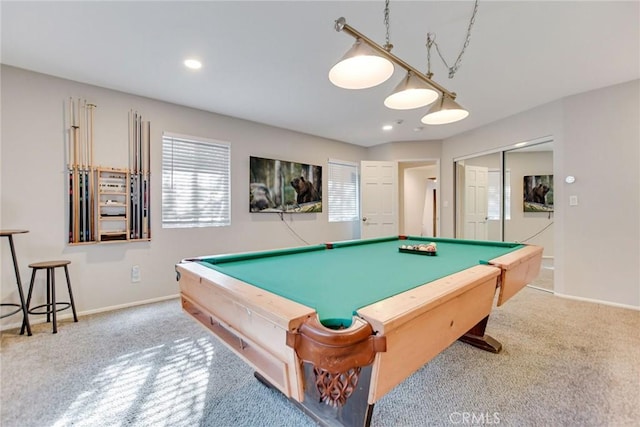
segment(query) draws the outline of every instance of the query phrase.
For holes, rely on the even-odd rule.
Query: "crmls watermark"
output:
[[[492,413],[488,412],[482,412],[478,413],[474,412],[452,412],[449,416],[449,420],[451,424],[458,425],[495,425],[500,424],[500,412],[495,412]]]

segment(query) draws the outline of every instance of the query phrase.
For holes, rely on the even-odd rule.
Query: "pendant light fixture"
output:
[[[389,0],[385,0],[384,20],[386,28],[386,42],[384,46],[379,45],[347,24],[344,16],[335,21],[335,31],[346,33],[356,39],[355,43],[337,64],[332,67],[329,73],[329,79],[336,86],[349,89],[363,89],[379,85],[391,77],[395,64],[407,71],[406,75],[384,102],[388,108],[402,110],[424,107],[437,101],[422,119],[422,123],[431,125],[452,123],[466,118],[470,113],[455,101],[456,93],[449,91],[431,79],[430,62],[430,48],[435,46],[439,55],[449,70],[449,78],[453,77],[459,66],[461,59],[470,40],[471,29],[474,23],[478,5],[476,0],[473,13],[467,31],[465,43],[454,65],[450,68],[443,58],[432,34],[428,33],[427,44],[428,73],[422,73],[390,52],[393,46],[389,41]]]
[[[394,71],[393,63],[385,57],[380,55],[360,39],[356,39],[355,43],[347,52],[337,64],[332,67],[329,73],[329,79],[336,86],[347,89],[361,89],[373,87],[382,83],[391,77]]]
[[[401,110],[412,109],[426,106],[432,103],[438,98],[439,94],[431,85],[420,79],[410,71],[408,71],[406,77],[397,85],[392,94],[385,99],[384,104],[388,108]]]
[[[429,111],[421,120],[422,123],[432,125],[446,124],[456,122],[465,118],[469,115],[469,112],[463,108],[451,98],[444,93],[437,102],[433,105]]]

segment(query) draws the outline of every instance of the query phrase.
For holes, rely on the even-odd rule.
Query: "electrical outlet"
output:
[[[141,278],[140,269],[138,265],[134,265],[131,270],[131,282],[140,282],[141,280]]]

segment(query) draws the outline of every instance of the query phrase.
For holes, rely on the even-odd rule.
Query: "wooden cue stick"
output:
[[[76,243],[79,241],[80,228],[79,230],[79,185],[78,162],[79,128],[77,122],[77,118],[76,113],[78,112],[74,100],[73,111],[73,124],[74,146],[73,180],[74,208],[73,210],[74,214],[74,223],[73,221],[74,231],[73,242]]]
[[[128,135],[128,167],[130,171],[131,169],[131,164],[132,166],[131,160],[132,156],[131,147],[132,132],[131,131],[132,114],[132,110],[129,111],[128,120],[128,126],[129,124],[128,130],[129,134]]]
[[[80,206],[81,210],[80,219],[80,239],[82,242],[86,241],[86,175],[85,170],[86,148],[86,101],[82,100],[79,104],[80,141],[80,172],[81,176],[80,185]]]
[[[79,238],[81,242],[85,242],[85,181],[84,160],[85,156],[84,149],[85,132],[84,117],[86,110],[83,105],[82,100],[78,99],[78,110],[79,136],[79,151],[80,163],[79,169],[80,177],[79,184],[80,190],[79,194],[80,212],[79,220],[80,234]]]
[[[91,241],[92,230],[91,229],[92,224],[91,217],[92,210],[91,207],[91,182],[90,151],[91,129],[91,122],[90,118],[91,114],[91,108],[89,103],[86,104],[86,142],[86,167],[85,171],[86,177],[86,203],[87,207],[86,212],[86,226],[85,241]]]
[[[93,241],[95,240],[95,191],[94,187],[95,183],[93,160],[94,161],[93,155],[94,145],[94,110],[96,106],[95,104],[89,104],[90,109],[89,114],[90,131],[89,144],[89,151],[90,155],[89,160],[89,187],[90,201],[89,205],[90,209],[90,234],[88,240]]]
[[[85,181],[84,180],[85,189],[85,241],[90,241],[90,202],[89,168],[89,141],[90,137],[89,120],[89,109],[88,104],[85,99],[84,104],[85,114],[85,148],[84,171]]]
[[[140,189],[141,187],[140,206],[140,237],[142,238],[146,237],[145,227],[146,215],[146,182],[145,178],[146,162],[146,155],[145,150],[146,142],[146,134],[145,121],[141,119],[141,160],[142,158],[140,175],[141,179]]]
[[[138,210],[137,217],[138,221],[137,232],[138,239],[142,237],[142,207],[143,209],[142,201],[143,193],[142,188],[143,184],[142,179],[142,166],[143,162],[142,155],[142,115],[139,115],[138,128],[138,149],[139,153],[138,158],[138,204],[137,206]]]
[[[135,215],[135,204],[136,196],[135,192],[136,188],[136,181],[137,151],[136,138],[137,134],[136,130],[137,120],[137,112],[133,112],[133,125],[132,129],[133,135],[132,145],[133,153],[133,166],[131,178],[132,185],[131,202],[131,237],[135,239],[135,228],[136,224]]]
[[[132,208],[132,237],[137,238],[137,209],[138,193],[137,195],[138,185],[137,181],[138,177],[137,175],[138,171],[138,114],[136,111],[134,114],[134,166],[133,177]]]
[[[138,220],[137,235],[138,238],[142,238],[143,218],[143,181],[142,177],[143,161],[143,152],[142,135],[143,131],[142,122],[142,115],[139,116],[138,131],[138,148],[139,152],[138,179],[138,212],[137,216]]]
[[[82,101],[81,131],[82,139],[81,138],[82,148],[82,225],[81,223],[82,230],[82,241],[87,241],[88,228],[87,221],[87,217],[88,199],[87,201],[88,186],[86,169],[87,159],[87,111],[86,100]]]
[[[73,104],[72,98],[69,98],[68,103],[68,114],[67,118],[68,126],[67,144],[68,156],[68,161],[67,165],[68,171],[68,186],[67,190],[69,199],[68,211],[69,219],[68,229],[69,235],[69,243],[73,243],[73,180],[72,157],[73,122],[73,116],[72,112]]]
[[[135,211],[136,191],[137,186],[136,186],[137,149],[136,139],[137,135],[136,129],[137,123],[137,112],[134,112],[133,117],[133,141],[132,139],[133,147],[133,165],[132,176],[131,211],[131,237],[135,238],[135,232],[136,221],[135,217],[136,209]]]
[[[134,185],[133,187],[134,177],[133,173],[134,171],[134,125],[134,114],[133,110],[130,110],[129,117],[129,181],[127,184],[129,188],[130,195],[129,196],[129,214],[128,220],[129,228],[128,233],[130,238],[133,238],[133,193]]]
[[[127,176],[128,178],[127,183],[129,190],[131,187],[131,181],[132,159],[132,118],[133,110],[130,110],[128,116],[128,170]],[[127,214],[127,235],[131,238],[131,232],[130,228],[131,222],[131,210],[129,207],[129,211]]]
[[[135,202],[134,207],[135,211],[134,218],[134,228],[135,232],[134,234],[136,239],[140,237],[139,234],[139,201],[140,197],[139,184],[139,175],[140,153],[139,149],[140,145],[140,116],[136,111],[135,136],[135,153],[136,157],[135,170]]]
[[[151,237],[151,122],[147,122],[147,238],[150,239]]]
[[[143,170],[144,189],[143,200],[143,238],[150,238],[149,215],[150,202],[149,195],[150,194],[149,183],[150,155],[149,146],[150,148],[150,122],[146,120],[143,124],[143,149],[146,147],[144,155],[145,159]]]

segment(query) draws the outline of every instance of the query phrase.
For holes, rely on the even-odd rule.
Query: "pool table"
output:
[[[500,343],[484,333],[495,300],[500,306],[537,276],[541,265],[542,247],[513,243],[405,236],[385,238],[357,240],[276,250],[189,258],[176,265],[183,309],[207,328],[227,346],[253,367],[259,380],[279,390],[318,422],[325,425],[368,425],[376,402],[394,387],[458,339],[489,351],[500,352]],[[430,253],[405,249],[434,242],[438,251]]]

